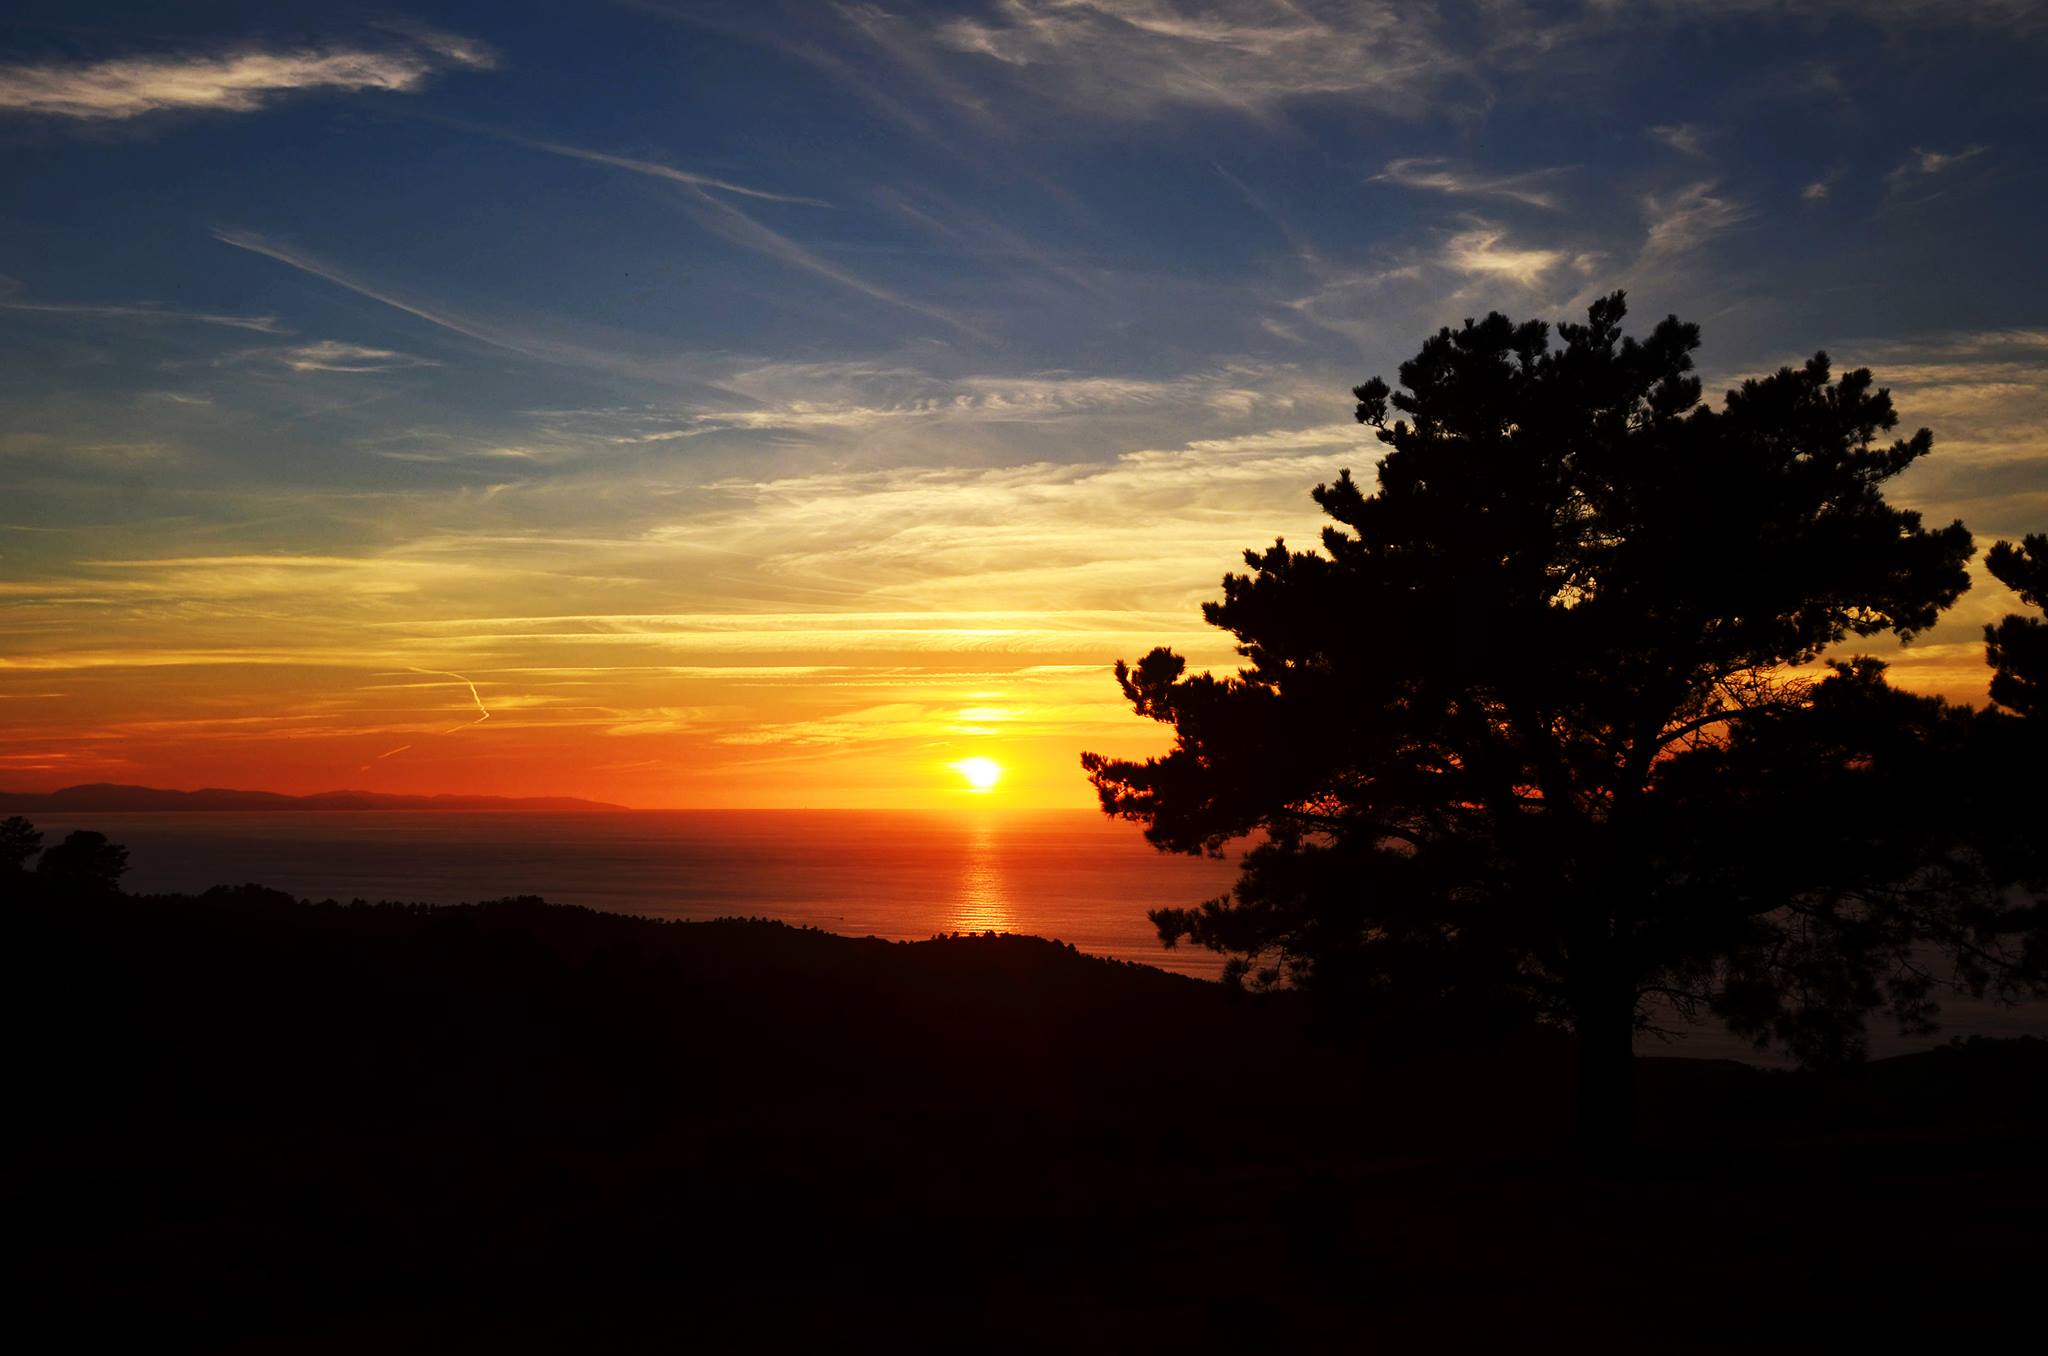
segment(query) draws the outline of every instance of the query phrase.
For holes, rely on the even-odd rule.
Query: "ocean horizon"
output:
[[[1215,981],[1225,959],[1198,947],[1164,948],[1145,913],[1161,906],[1190,906],[1228,891],[1237,873],[1235,850],[1219,859],[1158,852],[1135,825],[1086,810],[853,810],[731,809],[580,812],[366,811],[133,811],[31,815],[50,842],[77,828],[101,831],[130,850],[124,888],[131,894],[196,893],[216,885],[259,884],[305,899],[393,901],[448,905],[535,894],[553,903],[672,920],[759,917],[850,936],[912,942],[950,933],[1009,933],[1053,938],[1086,953]],[[2048,1036],[2048,1002],[2008,1006],[1958,995],[1945,997],[1942,1029],[1933,1035],[1903,1036],[1879,1013],[1870,1017],[1870,1053],[1879,1057],[1930,1048],[1958,1036]],[[1713,1024],[1686,1027],[1669,1016],[1637,1040],[1637,1052],[1784,1064]]]
[[[129,893],[187,893],[222,884],[258,883],[304,898],[454,904],[515,895],[541,895],[551,902],[668,919],[763,917],[850,935],[914,941],[950,932],[1007,932],[1051,937],[1088,952],[1214,979],[1223,959],[1203,950],[1162,947],[1145,915],[1148,908],[1195,903],[1227,891],[1236,873],[1235,857],[1218,860],[1157,852],[1135,826],[1084,810],[629,810],[580,813],[436,811],[134,811],[31,815],[51,840],[79,828],[101,831],[130,849]]]

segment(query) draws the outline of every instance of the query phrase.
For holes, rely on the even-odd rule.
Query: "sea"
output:
[[[197,892],[218,884],[259,883],[302,898],[455,904],[522,894],[608,911],[671,919],[763,917],[851,936],[907,941],[954,933],[1014,933],[1058,939],[1082,951],[1214,981],[1224,959],[1197,947],[1164,948],[1146,914],[1161,906],[1190,906],[1225,893],[1236,875],[1235,860],[1160,853],[1132,825],[1088,811],[834,811],[690,810],[568,814],[432,812],[130,812],[32,816],[49,842],[76,828],[97,830],[129,848],[131,893]],[[1934,1036],[1902,1036],[1873,1016],[1869,1051],[1880,1056],[1928,1048],[1960,1035],[2048,1036],[2048,1000],[2013,1007],[1956,996],[1945,999],[1943,1029]],[[1640,1037],[1638,1052],[1780,1064],[1715,1026],[1688,1027],[1667,1017],[1665,1034]]]
[[[195,892],[217,884],[260,883],[304,898],[448,904],[535,894],[557,903],[670,919],[765,917],[848,935],[915,941],[950,932],[1003,932],[1052,937],[1084,951],[1214,979],[1223,960],[1201,949],[1163,947],[1145,913],[1165,905],[1191,905],[1228,891],[1235,862],[1158,852],[1134,825],[1087,811],[690,811],[563,814],[431,812],[137,812],[31,816],[50,842],[75,828],[97,829],[130,849],[124,889],[132,893]]]

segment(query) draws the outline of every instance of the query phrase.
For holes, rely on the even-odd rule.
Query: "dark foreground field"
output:
[[[98,1350],[120,1335],[150,1350],[475,1351],[824,1347],[1784,1349],[1928,1330],[1949,1345],[2037,1313],[2048,1194],[2048,1045],[1986,1041],[1816,1079],[1682,1059],[1644,1061],[1645,1148],[1632,1171],[1589,1175],[1568,1151],[1569,1053],[1537,1033],[1500,1052],[1418,1056],[1313,1036],[1293,1008],[1029,939],[979,938],[890,945],[753,922],[670,924],[521,902],[452,909],[308,906],[250,891],[8,909],[5,1213],[17,1256],[6,1270],[5,1321],[13,1350]]]

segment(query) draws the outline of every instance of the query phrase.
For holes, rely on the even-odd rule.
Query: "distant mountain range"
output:
[[[0,812],[12,812],[235,811],[408,811],[600,812],[625,810],[629,807],[569,797],[516,798],[467,795],[398,795],[359,790],[342,790],[299,796],[257,791],[210,788],[191,792],[138,786],[94,783],[48,792],[0,791]]]

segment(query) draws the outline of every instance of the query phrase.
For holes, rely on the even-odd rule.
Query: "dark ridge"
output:
[[[1575,1062],[1561,1037],[1536,1029],[1491,1045],[1327,1032],[1288,994],[1247,995],[1035,938],[985,935],[891,944],[746,919],[672,923],[516,899],[453,907],[304,901],[246,885],[186,896],[21,899],[0,910],[10,1101],[0,1199],[20,1256],[0,1283],[11,1332],[54,1334],[20,1349],[87,1350],[146,1333],[150,1349],[351,1351],[730,1349],[834,1346],[1323,1349],[1361,1341],[1460,1350],[1553,1333],[1576,1349],[1713,1349],[1824,1316],[1831,1337],[1953,1312],[1954,1296],[2029,1294],[2048,1201],[2048,1044],[1985,1041],[1823,1077],[1680,1059],[1643,1060],[1644,1169],[1589,1176],[1569,1151]]]
[[[269,792],[212,788],[184,791],[94,782],[49,792],[0,791],[0,813],[82,813],[156,811],[361,811],[365,810],[482,811],[575,813],[621,811],[630,807],[569,797],[516,798],[468,795],[398,795],[359,790],[339,790],[300,796]]]

